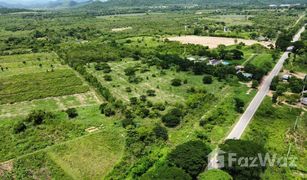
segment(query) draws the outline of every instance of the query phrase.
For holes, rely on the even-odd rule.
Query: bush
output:
[[[165,165],[158,168],[158,169],[153,172],[149,171],[140,178],[142,180],[152,180],[156,179],[165,180],[192,180],[192,178],[183,170],[179,168],[175,167],[169,167]]]
[[[182,81],[179,79],[173,79],[171,82],[172,87],[173,86],[177,86],[175,87],[180,86],[182,85]]]
[[[178,108],[174,108],[162,117],[162,122],[166,125],[164,126],[171,127],[175,127],[179,125],[181,121],[183,116],[183,112],[179,109]]]
[[[33,125],[38,125],[42,124],[44,120],[51,119],[52,119],[56,116],[50,112],[46,112],[42,110],[34,110],[36,111],[32,111],[28,116],[25,121],[31,123],[33,123]]]
[[[244,108],[245,104],[244,101],[238,98],[235,98],[235,108],[238,113],[243,113],[244,112]]]
[[[195,141],[190,141],[183,144],[177,146],[167,157],[167,161],[170,166],[175,166],[181,168],[187,172],[193,178],[197,178],[198,174],[202,172],[204,167],[206,167],[208,163],[208,159],[207,157],[208,155],[211,151],[210,147],[205,144],[202,141],[199,140]]]
[[[163,127],[160,125],[156,125],[156,126],[153,130],[157,139],[159,139],[159,138],[164,140],[168,140],[168,134],[167,129]]]
[[[199,180],[212,180],[216,179],[223,180],[231,180],[233,179],[228,173],[218,169],[212,169],[214,170],[209,170],[205,172],[200,174],[198,177]]]
[[[153,97],[157,95],[156,94],[155,90],[147,90],[146,94],[147,92],[147,96]]]
[[[252,83],[252,88],[256,88],[255,89],[259,86],[259,82],[257,80],[253,80]]]
[[[133,120],[134,119],[129,118],[125,118],[127,119],[122,120],[122,126],[125,128],[129,126],[135,126],[135,124]]]
[[[109,75],[104,75],[104,77],[103,77],[105,81],[112,81],[112,77]]]
[[[203,78],[203,83],[206,84],[212,84],[213,80],[212,76],[210,75],[205,75]]]
[[[25,131],[27,128],[24,122],[20,122],[16,124],[13,129],[15,134],[17,134]]]
[[[76,108],[70,108],[66,110],[66,112],[69,118],[72,118],[70,119],[77,117],[78,115]]]

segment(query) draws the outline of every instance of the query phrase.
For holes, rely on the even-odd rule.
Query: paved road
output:
[[[283,66],[283,64],[288,57],[289,53],[290,52],[284,52],[284,53],[279,60],[270,74],[266,77],[262,83],[258,92],[240,119],[226,138],[226,140],[229,139],[240,139],[243,133],[248,125],[252,119],[252,118],[261,104],[265,97],[269,91],[270,85],[274,77],[278,75]],[[209,163],[207,167],[209,169],[217,169],[219,168],[218,157],[218,148],[211,153],[211,155]],[[293,42],[298,41],[300,38],[301,33],[305,30],[305,26],[299,30],[299,31],[293,38]]]
[[[230,133],[227,137],[226,139],[240,139],[241,136],[250,122],[255,113],[261,104],[265,97],[269,91],[270,85],[272,81],[273,78],[278,75],[283,66],[283,64],[288,57],[289,53],[290,52],[284,52],[284,53],[279,60],[272,71],[271,72],[264,80],[261,85],[258,92],[248,107]],[[301,33],[305,30],[305,26],[299,30],[299,31],[293,38],[293,42],[298,41],[300,38]]]

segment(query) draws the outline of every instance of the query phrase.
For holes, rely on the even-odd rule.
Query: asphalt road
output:
[[[266,76],[260,87],[258,92],[247,108],[245,112],[243,114],[240,119],[233,128],[229,135],[228,135],[226,139],[240,139],[240,138],[248,125],[267,94],[269,91],[270,85],[274,77],[278,75],[281,70],[286,59],[288,58],[289,52],[284,52],[284,53],[278,61],[274,68],[270,73],[268,76]],[[293,38],[293,42],[298,41],[300,38],[301,33],[305,30],[305,26],[299,30],[299,31]]]

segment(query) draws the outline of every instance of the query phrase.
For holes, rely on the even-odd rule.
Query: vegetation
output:
[[[258,179],[264,177],[270,177],[283,170],[271,168],[234,168],[226,167],[221,171],[204,171],[208,163],[207,155],[219,145],[226,152],[236,152],[241,157],[261,151],[276,151],[285,152],[283,145],[287,142],[280,133],[285,132],[290,120],[300,112],[296,109],[292,110],[280,104],[286,98],[285,102],[295,106],[304,83],[300,78],[293,77],[286,82],[276,77],[271,87],[274,92],[275,106],[267,100],[268,105],[256,114],[256,119],[265,118],[259,127],[265,127],[263,132],[258,130],[258,125],[253,125],[242,141],[231,141],[221,142],[254,96],[264,76],[270,72],[285,47],[289,45],[289,39],[304,22],[304,18],[294,24],[304,10],[297,7],[286,9],[266,9],[267,4],[276,2],[263,0],[261,5],[257,2],[237,1],[232,3],[219,1],[193,1],[199,6],[183,1],[127,1],[116,0],[105,2],[57,2],[54,7],[75,7],[56,11],[0,9],[0,166],[0,179],[193,179],[209,179],[213,177],[224,179]],[[191,35],[232,37],[235,44],[230,46],[220,45],[216,48],[169,41],[168,37]],[[294,43],[295,50],[286,65],[294,70],[304,69],[305,43],[302,38],[302,42]],[[249,46],[238,42],[239,38],[273,42],[277,39],[277,49],[272,45],[265,47],[259,44]],[[278,146],[273,145],[274,140],[262,133],[271,133],[270,127],[283,126],[277,136]],[[298,172],[305,172],[304,157],[299,163]],[[296,149],[294,153],[301,157],[305,155]],[[287,123],[277,124],[287,117]],[[287,175],[295,176],[291,169]],[[305,134],[301,126],[299,133]],[[213,8],[219,6],[220,10]]]

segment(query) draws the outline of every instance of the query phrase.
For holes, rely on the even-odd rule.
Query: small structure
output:
[[[305,97],[301,99],[301,103],[304,105],[307,105],[307,97]]]
[[[212,59],[211,61],[210,59],[208,65],[211,65],[216,66],[222,63],[222,60],[220,60]]]
[[[289,81],[292,76],[290,74],[286,74],[282,76],[282,80],[287,81]]]
[[[195,61],[197,59],[194,57],[188,57],[187,59],[191,61]]]
[[[287,48],[287,52],[292,52],[294,50],[294,46],[291,46]]]
[[[247,78],[250,78],[250,80],[253,76],[253,74],[244,72],[245,73],[242,73],[243,76]]]
[[[241,65],[239,65],[235,67],[236,71],[240,71],[244,70],[245,67]]]

